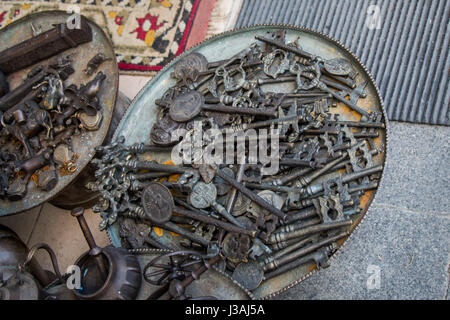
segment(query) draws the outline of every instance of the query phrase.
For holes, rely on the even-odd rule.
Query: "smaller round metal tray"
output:
[[[24,75],[38,65],[46,65],[56,57],[71,55],[73,59],[72,66],[75,71],[66,81],[67,84],[74,84],[78,87],[91,81],[98,72],[102,71],[106,76],[99,91],[98,96],[103,118],[99,129],[95,131],[83,131],[79,136],[73,136],[72,141],[73,150],[78,156],[76,163],[76,171],[71,174],[61,176],[58,171],[58,183],[52,190],[47,192],[38,189],[33,181],[29,181],[26,195],[23,199],[18,201],[0,200],[0,216],[4,216],[18,213],[32,208],[52,199],[74,180],[83,170],[93,157],[95,153],[94,148],[102,144],[108,131],[112,117],[118,88],[118,69],[112,44],[109,38],[97,24],[87,19],[88,23],[92,30],[92,41],[77,46],[12,74],[7,77],[11,90],[22,83]],[[57,24],[65,23],[70,16],[64,11],[45,11],[29,15],[8,25],[0,31],[0,52],[33,37],[32,26],[44,32],[52,28]],[[89,60],[100,52],[109,59],[100,65],[92,76],[87,75],[83,72]]]

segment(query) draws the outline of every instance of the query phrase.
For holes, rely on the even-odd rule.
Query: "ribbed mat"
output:
[[[258,24],[281,23],[307,27],[324,33],[341,42],[357,55],[373,75],[379,87],[384,100],[389,119],[419,123],[450,125],[449,106],[450,102],[449,81],[450,59],[449,51],[450,27],[450,0],[380,0],[376,1],[344,0],[244,0],[237,22],[236,28]],[[373,28],[376,24],[376,11],[367,11],[372,4],[379,7],[379,29]]]

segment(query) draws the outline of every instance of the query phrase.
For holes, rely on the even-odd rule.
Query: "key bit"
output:
[[[290,270],[294,269],[302,265],[304,265],[312,261],[315,263],[318,268],[325,268],[329,266],[328,258],[336,249],[335,243],[332,243],[331,245],[321,248],[314,252],[306,255],[302,257],[284,265],[272,271],[268,272],[264,274],[264,280],[271,279]]]
[[[272,259],[269,263],[264,265],[264,271],[269,271],[300,258],[322,247],[330,244],[349,235],[349,232],[343,232],[339,234],[325,239],[324,239],[300,249],[289,253],[278,258]]]
[[[353,224],[351,220],[345,220],[345,221],[314,225],[288,233],[275,233],[270,236],[266,241],[266,243],[271,244],[296,238],[329,230],[343,227],[347,227]]]
[[[253,192],[248,189],[243,185],[234,179],[230,177],[223,173],[219,170],[218,172],[217,170],[217,175],[241,192],[253,201],[262,207],[270,212],[283,219],[285,218],[285,214],[283,212],[269,204],[263,199]]]
[[[197,182],[194,186],[190,194],[189,199],[193,206],[199,209],[204,209],[212,206],[217,212],[230,222],[237,226],[245,229],[245,226],[240,222],[233,216],[221,205],[216,201],[217,194],[217,190],[214,184],[210,183],[208,184],[201,182]]]

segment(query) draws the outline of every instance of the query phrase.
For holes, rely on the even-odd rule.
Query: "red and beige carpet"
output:
[[[0,28],[31,13],[50,10],[61,10],[73,13],[78,12],[94,21],[109,34],[113,43],[117,57],[117,61],[122,74],[128,74],[152,76],[171,60],[188,48],[203,40],[208,36],[222,31],[223,23],[220,22],[220,16],[229,17],[224,6],[229,8],[231,3],[236,1],[212,0],[70,0],[58,1],[50,0],[18,1],[2,0],[0,4]],[[212,21],[212,16],[216,17],[217,22]],[[214,26],[219,22],[219,27]]]

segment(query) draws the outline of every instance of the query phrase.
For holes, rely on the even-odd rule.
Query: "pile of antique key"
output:
[[[57,185],[59,176],[73,174],[77,168],[76,162],[79,156],[73,151],[71,139],[83,130],[95,131],[101,126],[102,112],[97,95],[106,76],[100,71],[91,81],[87,81],[106,58],[100,52],[88,62],[84,71],[77,71],[71,66],[77,54],[55,56],[61,51],[92,40],[92,31],[83,19],[83,28],[73,31],[64,29],[64,25],[58,25],[43,34],[38,35],[1,53],[0,74],[0,187],[0,199],[19,200],[25,197],[30,179],[34,182],[37,188],[43,191],[50,191]],[[10,91],[4,73],[12,73],[40,61],[53,55],[48,64],[38,65],[25,75],[23,83]],[[79,86],[71,83],[71,74],[85,72],[86,83]],[[65,31],[65,38],[61,39],[61,27]],[[44,37],[47,42],[40,40]]]
[[[325,60],[301,50],[301,40],[286,44],[284,32],[255,37],[257,41],[228,60],[210,62],[200,53],[187,54],[175,66],[172,75],[177,81],[176,86],[169,88],[156,103],[160,109],[159,117],[152,129],[149,143],[126,145],[124,136],[110,145],[98,147],[96,182],[89,185],[92,190],[100,191],[102,199],[93,209],[103,217],[101,230],[117,222],[123,246],[130,248],[157,248],[178,250],[183,247],[190,251],[176,253],[180,259],[171,256],[166,265],[159,262],[146,266],[145,276],[151,283],[164,285],[175,279],[179,284],[192,276],[192,267],[199,258],[188,252],[200,252],[207,266],[222,261],[220,269],[248,290],[255,290],[262,282],[305,264],[315,262],[318,267],[326,267],[328,259],[336,250],[338,241],[349,235],[351,225],[362,211],[361,198],[366,191],[376,189],[383,167],[372,159],[384,151],[376,148],[374,141],[385,127],[381,113],[369,112],[357,106],[358,99],[364,99],[366,83],[356,84],[357,71],[344,59]],[[224,133],[241,132],[249,129],[266,128],[276,132],[279,140],[278,160],[279,168],[275,174],[265,175],[263,163],[250,163],[248,147],[235,157],[245,157],[246,163],[169,165],[146,160],[143,155],[171,152],[173,147],[183,142],[171,137],[176,129],[195,130],[195,121],[200,121],[204,128],[215,128]],[[338,108],[342,104],[361,115],[360,122],[341,119]],[[289,84],[291,92],[272,92],[273,86]],[[179,237],[160,236],[155,230],[175,232]],[[196,270],[206,271],[205,264]],[[208,142],[204,142],[202,149],[208,148]]]

